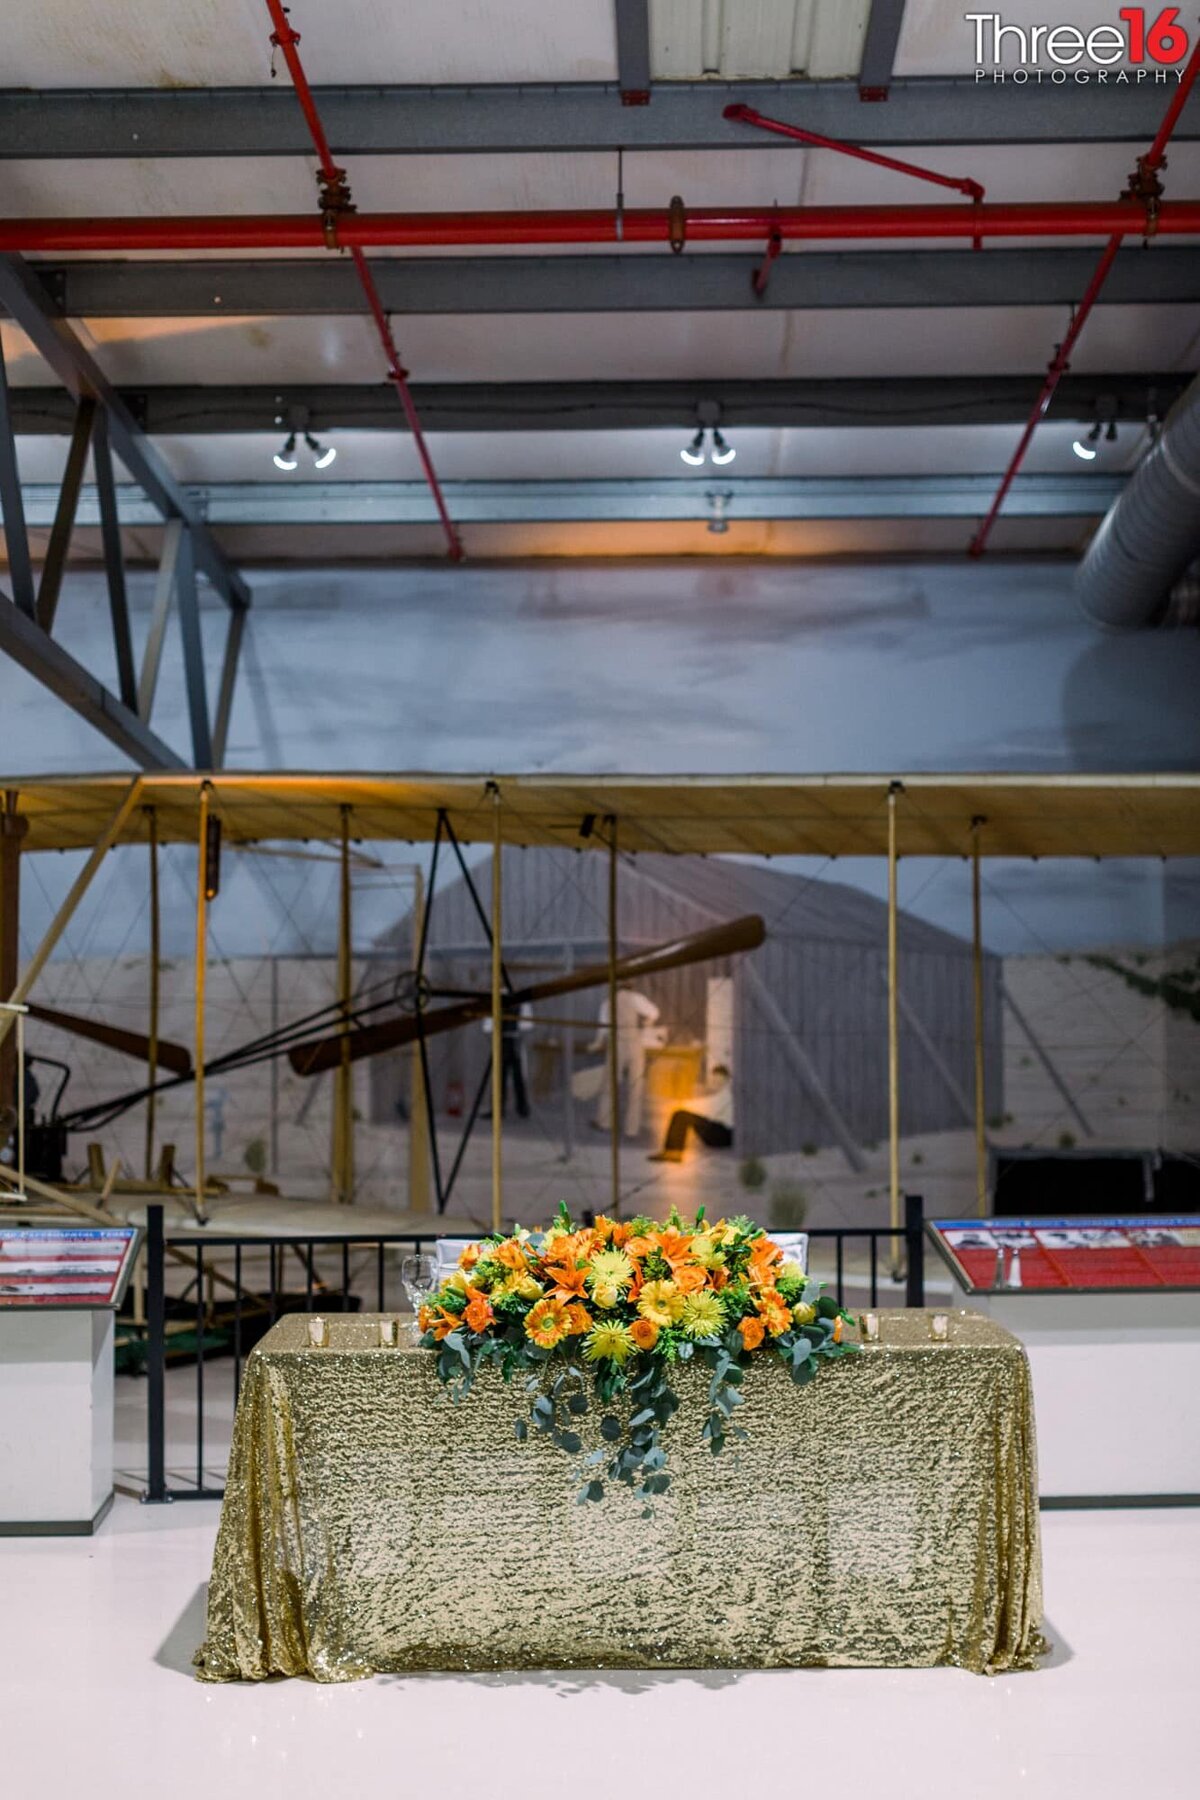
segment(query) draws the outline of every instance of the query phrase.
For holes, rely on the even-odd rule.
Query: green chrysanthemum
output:
[[[636,1347],[628,1326],[615,1321],[606,1321],[595,1325],[584,1340],[583,1355],[588,1361],[610,1361],[620,1365],[624,1364],[634,1352]]]
[[[710,1291],[699,1291],[686,1296],[680,1327],[686,1335],[693,1339],[703,1339],[718,1336],[725,1323],[724,1307],[718,1294]]]
[[[598,1251],[592,1258],[589,1273],[590,1280],[595,1288],[627,1287],[633,1279],[635,1271],[632,1261],[623,1250],[611,1250]]]

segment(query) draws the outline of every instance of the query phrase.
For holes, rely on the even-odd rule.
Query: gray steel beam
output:
[[[1025,376],[594,382],[415,383],[412,392],[427,432],[586,431],[695,427],[698,407],[717,407],[722,424],[737,427],[854,427],[1015,424],[1026,420],[1037,376]],[[123,391],[122,398],[150,436],[278,432],[291,416],[304,415],[313,430],[405,430],[390,384],[158,387]],[[1185,374],[1162,372],[1068,375],[1059,385],[1050,415],[1053,420],[1091,423],[1097,416],[1121,422],[1143,422],[1151,411],[1161,417],[1189,383]],[[12,410],[17,433],[43,436],[69,433],[72,417],[69,398],[53,389],[13,389]]]
[[[180,621],[187,702],[195,768],[203,770],[213,768],[213,749],[210,729],[195,560],[190,531],[185,527],[181,530],[176,567],[176,589]]]
[[[225,762],[229,729],[241,648],[247,617],[246,609],[235,609],[230,614],[227,627],[226,640],[212,732],[212,755],[214,768],[222,768]]]
[[[442,484],[454,517],[464,523],[708,520],[720,506],[730,521],[780,519],[975,518],[988,508],[996,486],[995,474],[906,477],[727,478],[720,469],[701,479],[541,481],[452,481]],[[296,481],[252,483],[216,483],[192,490],[212,526],[283,526],[295,530],[324,525],[424,525],[438,521],[429,489],[420,481]],[[1125,478],[1105,473],[1018,476],[1005,508],[1005,516],[1091,518],[1103,513],[1121,491]],[[28,518],[35,525],[52,516],[58,490],[50,486],[27,486],[23,494]],[[137,496],[121,504],[126,525],[151,525],[160,521],[149,503]],[[80,523],[98,521],[95,490],[85,490],[80,503]]]
[[[15,439],[17,427],[13,416],[2,344],[0,344],[0,520],[3,524],[9,573],[15,604],[29,619],[34,617],[36,604],[30,551],[20,481]]]
[[[1095,250],[1084,246],[1029,249],[795,252],[777,259],[763,300],[755,299],[750,282],[762,254],[619,254],[437,258],[376,258],[372,267],[387,312],[401,314],[481,314],[864,309],[1076,305],[1094,270]],[[331,256],[322,260],[92,261],[30,264],[62,314],[75,318],[353,315],[365,310],[361,291],[349,261]],[[1195,304],[1200,297],[1200,248],[1155,243],[1147,250],[1130,248],[1117,258],[1099,304]]]
[[[196,557],[206,576],[231,607],[250,604],[250,590],[220,551],[182,489],[68,323],[57,312],[37,276],[18,256],[0,256],[0,305],[19,326],[62,383],[76,398],[90,397],[108,413],[109,441],[131,476],[142,487],[162,518],[181,517],[192,533]]]
[[[116,487],[105,412],[97,413],[93,434],[93,457],[105,569],[109,598],[119,693],[123,704],[131,711],[137,711],[137,685],[133,653]],[[245,609],[235,607],[230,617],[241,619]]]
[[[614,0],[618,80],[622,102],[625,106],[648,102],[651,84],[649,0]]]
[[[1153,82],[1119,84],[1111,70],[1104,81],[1015,85],[971,77],[902,79],[891,83],[886,106],[863,108],[857,81],[658,82],[650,106],[623,107],[618,83],[455,87],[331,86],[314,90],[335,154],[404,154],[663,149],[737,149],[784,153],[786,142],[723,119],[723,108],[735,101],[792,120],[822,134],[861,143],[896,146],[1129,141],[1144,145],[1154,137],[1161,116],[1164,90]],[[312,145],[289,87],[0,90],[0,157],[10,159],[309,155]],[[1188,108],[1178,123],[1176,140],[1200,136],[1200,109]]]
[[[888,100],[892,84],[895,59],[903,23],[905,0],[871,0],[860,66],[859,83],[860,99],[866,101]]]
[[[54,521],[42,566],[36,604],[36,620],[46,632],[52,631],[63,579],[66,572],[71,538],[96,415],[96,403],[85,394],[76,404],[74,424]]]
[[[130,710],[8,598],[0,592],[0,648],[87,721],[136,764],[145,769],[185,769],[187,765]]]

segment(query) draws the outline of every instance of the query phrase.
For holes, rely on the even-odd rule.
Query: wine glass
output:
[[[415,1252],[404,1256],[401,1263],[401,1280],[413,1313],[417,1314],[425,1297],[435,1287],[436,1275],[436,1264],[432,1254],[425,1252]],[[419,1342],[421,1334],[419,1326],[414,1323],[410,1335],[414,1344]]]

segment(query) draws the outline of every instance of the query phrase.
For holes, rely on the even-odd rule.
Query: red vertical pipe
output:
[[[417,453],[440,518],[451,560],[460,561],[464,549],[448,510],[394,337],[364,252],[355,246],[350,253],[383,348],[390,376],[395,386]],[[282,53],[325,178],[331,185],[341,182],[344,173],[335,162],[298,50],[299,34],[289,25],[288,10],[280,0],[265,0],[274,28],[271,41]]]
[[[1048,370],[1047,377],[989,511],[969,547],[969,554],[976,558],[983,554],[993,526],[1026,455],[1035,432],[1048,409],[1059,382],[1069,366],[1069,358],[1112,267],[1123,240],[1120,235],[1113,235],[1107,244],[1066,336]],[[1167,145],[1200,72],[1200,44],[1198,40],[1149,151],[1139,162],[1139,170],[1152,173],[1162,166]]]

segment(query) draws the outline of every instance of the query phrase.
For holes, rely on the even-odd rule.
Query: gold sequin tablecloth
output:
[[[377,1317],[331,1318],[329,1348],[311,1349],[303,1316],[281,1319],[248,1359],[242,1388],[208,1600],[207,1640],[196,1660],[203,1679],[228,1681],[297,1673],[336,1682],[384,1671],[589,1667],[959,1666],[982,1672],[1032,1667],[1043,1648],[1035,1438],[1029,1370],[1021,1344],[987,1318],[954,1313],[949,1343],[931,1342],[927,1314],[884,1312],[882,1343],[826,1367],[803,1389],[773,1360],[748,1369],[738,1418],[749,1438],[714,1458],[699,1438],[707,1408],[705,1375],[691,1366],[676,1371],[681,1407],[665,1432],[673,1484],[647,1517],[629,1489],[610,1483],[603,1501],[579,1504],[571,1458],[535,1433],[518,1443],[513,1425],[528,1412],[528,1395],[489,1370],[457,1405],[438,1382],[429,1352],[377,1348]],[[596,1403],[578,1426],[590,1449],[601,1412]]]

